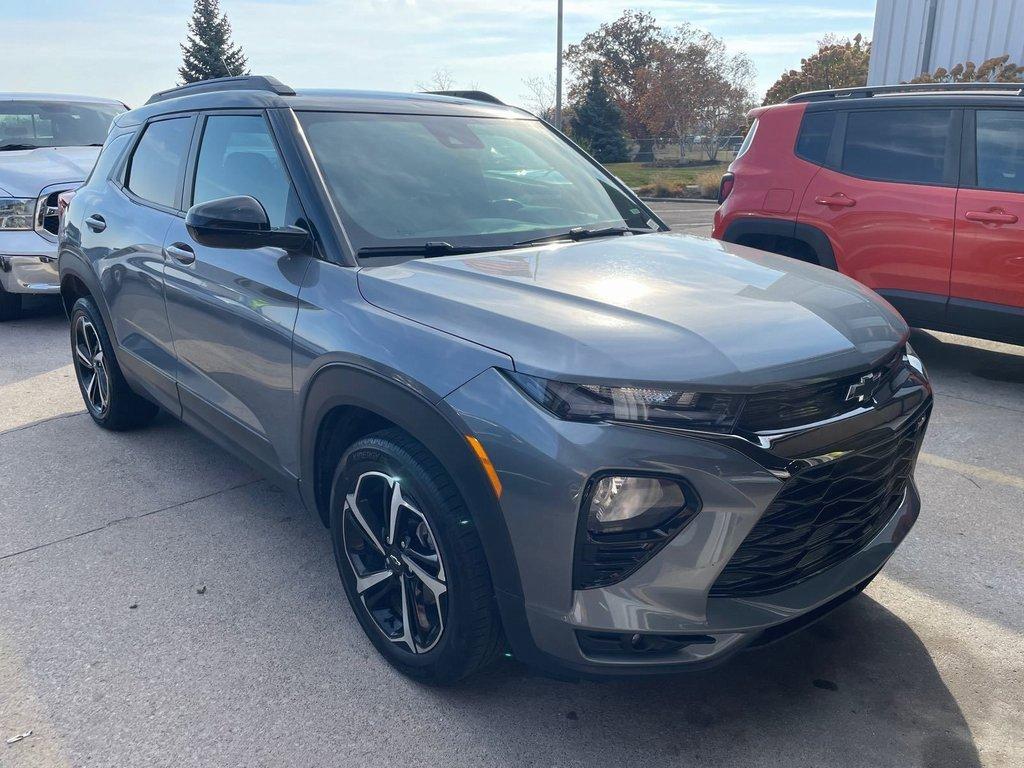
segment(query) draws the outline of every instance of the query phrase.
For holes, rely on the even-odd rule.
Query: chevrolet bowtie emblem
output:
[[[861,377],[858,382],[849,387],[845,399],[846,401],[851,402],[862,403],[869,400],[873,395],[878,381],[881,377],[881,372],[874,372]]]

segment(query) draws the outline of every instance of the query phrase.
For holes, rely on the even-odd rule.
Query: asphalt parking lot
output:
[[[144,432],[103,433],[85,415],[69,363],[66,322],[54,306],[38,304],[31,316],[0,328],[0,740],[32,730],[32,736],[0,748],[0,766],[588,766],[890,766],[894,767],[1024,766],[1024,393],[1024,348],[918,332],[913,341],[933,375],[938,400],[918,471],[925,508],[916,528],[868,591],[807,631],[710,671],[669,678],[603,683],[556,681],[535,675],[511,659],[455,689],[426,689],[399,676],[377,657],[345,602],[324,529],[308,512],[202,437],[166,417]],[[713,206],[656,204],[675,227],[705,235]]]

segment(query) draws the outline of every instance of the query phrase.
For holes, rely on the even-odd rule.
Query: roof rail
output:
[[[845,99],[868,98],[878,95],[945,93],[960,93],[978,95],[997,93],[1009,95],[1024,95],[1024,84],[1018,83],[972,82],[970,83],[928,83],[870,86],[813,91],[801,93],[787,99],[785,103],[812,102]]]
[[[444,91],[425,91],[424,93],[428,95],[433,95],[446,96],[471,100],[490,103],[504,106],[504,103],[491,94],[478,90],[448,90]]]
[[[295,91],[272,76],[245,75],[241,76],[215,78],[184,85],[159,92],[152,95],[146,103],[147,105],[173,98],[209,92],[215,92],[233,90],[258,90],[269,91],[284,96],[295,96]]]

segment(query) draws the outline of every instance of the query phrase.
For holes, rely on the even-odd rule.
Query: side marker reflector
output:
[[[477,457],[487,476],[497,497],[500,498],[502,494],[502,485],[497,473],[490,459],[480,441],[472,436],[466,435],[465,438]]]

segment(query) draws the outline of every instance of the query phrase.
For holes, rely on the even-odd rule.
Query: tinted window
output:
[[[943,182],[943,173],[951,120],[951,111],[936,109],[851,111],[848,118],[842,164],[842,170],[854,175],[874,179],[901,182],[938,184]]]
[[[445,241],[457,246],[498,247],[579,227],[594,228],[617,226],[647,227],[647,217],[640,207],[599,170],[537,120],[453,116],[399,115],[305,112],[298,117],[356,248]]]
[[[0,101],[0,148],[16,146],[29,148],[59,146],[99,146],[104,142],[111,122],[115,116],[125,111],[121,104],[97,104],[44,101],[15,100],[11,101]]]
[[[101,184],[106,181],[115,165],[122,157],[132,135],[128,133],[116,137],[110,140],[102,150],[87,180],[86,185]]]
[[[193,123],[191,118],[179,118],[152,123],[146,129],[132,156],[126,177],[126,187],[141,198],[165,206],[172,207],[176,205],[175,193],[189,148]]]
[[[828,150],[835,122],[836,112],[832,111],[805,113],[801,126],[796,149],[796,154],[802,158],[819,165],[824,164]]]
[[[274,144],[266,121],[260,116],[227,115],[207,118],[200,149],[194,185],[193,204],[230,196],[249,195],[259,200],[266,210],[272,226],[279,227],[288,223],[288,207],[291,196],[291,186]]]
[[[976,114],[977,164],[977,183],[980,188],[1024,193],[1024,110],[979,110]]]

